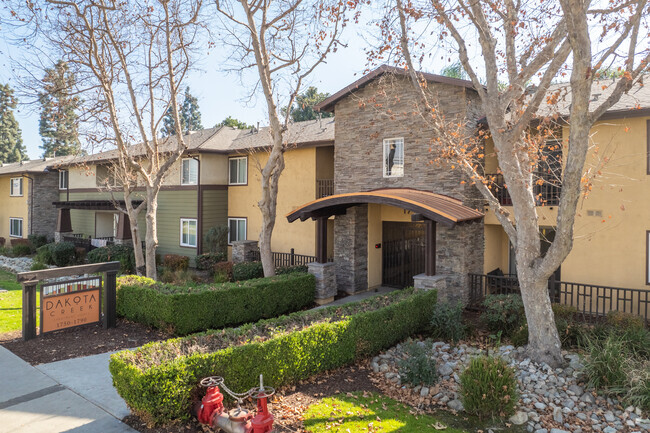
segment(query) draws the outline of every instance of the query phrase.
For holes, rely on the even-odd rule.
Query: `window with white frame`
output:
[[[383,140],[383,177],[400,177],[404,176],[404,138],[391,138]]]
[[[246,240],[246,236],[247,222],[246,218],[228,218],[228,225],[229,229],[228,236],[228,243],[232,245],[232,242]]]
[[[11,237],[15,237],[22,238],[23,236],[23,219],[21,218],[11,218],[9,219],[10,227],[10,235]]]
[[[229,185],[243,185],[247,184],[247,157],[235,157],[229,159]]]
[[[198,160],[191,158],[187,158],[182,160],[181,179],[181,185],[196,185],[198,182]]]
[[[60,190],[64,190],[68,188],[68,184],[69,172],[66,170],[62,170],[60,171],[59,172],[59,188]]]
[[[22,196],[23,194],[23,180],[22,176],[17,178],[11,178],[10,183],[10,195],[13,196]]]
[[[180,245],[186,247],[197,247],[197,219],[180,219]]]

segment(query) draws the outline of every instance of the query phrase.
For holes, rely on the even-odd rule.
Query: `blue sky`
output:
[[[232,116],[250,124],[268,124],[268,120],[265,101],[260,97],[251,100],[247,98],[246,87],[242,86],[239,75],[226,73],[220,66],[222,53],[214,51],[203,57],[185,84],[190,86],[191,93],[198,97],[203,127],[211,127],[228,116]],[[360,77],[366,65],[366,59],[364,51],[365,43],[360,35],[365,28],[350,26],[343,35],[348,47],[340,49],[329,57],[327,63],[320,66],[303,88],[313,84],[322,92],[334,93]],[[21,103],[16,114],[22,130],[22,136],[30,158],[37,158],[42,155],[41,140],[38,130],[39,114],[35,106]],[[21,57],[21,48],[11,45],[4,39],[0,44],[0,82],[9,83],[14,87],[18,86],[19,79],[12,70],[12,63]],[[44,74],[40,71],[31,71],[38,77]]]

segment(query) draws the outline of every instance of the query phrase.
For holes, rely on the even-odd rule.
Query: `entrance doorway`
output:
[[[400,222],[383,222],[382,251],[382,285],[403,288],[413,285],[414,276],[425,272],[425,223]]]

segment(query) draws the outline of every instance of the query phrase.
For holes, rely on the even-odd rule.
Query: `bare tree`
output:
[[[278,182],[285,165],[283,152],[287,143],[285,135],[289,127],[290,115],[289,109],[282,115],[278,108],[285,106],[291,107],[304,82],[325,59],[333,51],[340,45],[339,36],[345,24],[346,1],[335,0],[215,0],[217,9],[220,14],[226,36],[223,40],[233,48],[233,59],[237,65],[235,69],[242,74],[251,69],[256,70],[257,83],[251,93],[261,87],[268,113],[272,145],[266,164],[261,169],[262,196],[258,203],[263,219],[259,240],[260,252],[265,276],[271,276],[275,273],[271,250],[271,240],[276,218]]]
[[[529,329],[529,354],[533,359],[553,365],[562,363],[560,340],[554,322],[547,282],[572,249],[574,220],[581,191],[589,188],[589,181],[583,177],[591,126],[627,91],[640,80],[648,68],[647,21],[650,11],[646,0],[612,1],[603,9],[592,8],[590,1],[566,0],[543,2],[475,0],[396,0],[390,2],[382,22],[383,45],[372,53],[371,59],[391,54],[397,63],[407,69],[415,90],[420,96],[419,114],[437,131],[436,147],[441,150],[442,159],[462,170],[471,178],[508,235],[515,251],[518,277]],[[414,63],[425,58],[439,43],[448,43],[474,85],[489,129],[489,134],[479,133],[445,117]],[[556,235],[546,254],[542,254],[537,206],[543,204],[535,193],[535,186],[552,180],[535,176],[537,168],[548,161],[549,139],[563,127],[568,125],[569,135],[562,140],[562,171],[555,174],[562,186],[557,217]],[[512,202],[513,216],[494,195],[494,178],[486,175],[484,169],[487,135],[493,143],[498,164]],[[597,92],[606,92],[606,98],[593,102],[594,71],[611,66],[620,68],[622,79],[604,84]],[[571,82],[559,85],[553,82],[569,74]],[[436,35],[433,44],[426,36],[430,34]]]
[[[136,265],[140,273],[145,266],[147,276],[156,278],[157,217],[158,197],[165,176],[187,148],[179,117],[177,97],[183,80],[190,68],[201,28],[199,17],[202,0],[132,0],[121,2],[110,0],[77,1],[49,0],[42,6],[29,2],[27,7],[30,13],[28,22],[39,40],[44,40],[67,61],[76,75],[79,89],[84,101],[83,109],[87,118],[92,118],[93,133],[85,135],[96,143],[109,142],[117,147],[112,168],[120,182],[125,201],[125,208],[121,210],[129,215],[136,256]],[[163,117],[171,106],[177,131],[173,138],[159,139],[158,133]],[[143,257],[138,217],[144,211],[146,224],[146,261]],[[136,185],[144,187],[143,202],[135,206],[132,200]]]

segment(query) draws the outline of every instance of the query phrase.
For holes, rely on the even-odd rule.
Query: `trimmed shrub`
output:
[[[420,385],[425,386],[430,386],[434,384],[438,381],[438,377],[436,361],[428,356],[428,351],[426,345],[421,342],[409,342],[405,344],[404,351],[406,358],[398,362],[399,373],[401,381],[416,386]]]
[[[630,354],[627,349],[625,341],[613,334],[602,340],[594,338],[590,339],[586,349],[588,353],[585,359],[585,364],[584,372],[589,385],[595,388],[611,393],[617,393],[625,387],[627,379],[627,372],[630,367]]]
[[[460,377],[460,391],[464,407],[467,412],[477,415],[481,419],[497,417],[501,415],[508,416],[514,412],[517,398],[516,387],[517,383],[514,370],[508,366],[506,362],[500,358],[495,357],[479,356],[471,360],[468,367],[464,370]]]
[[[144,276],[132,275],[126,275],[117,278],[117,284],[116,284],[118,291],[122,286],[150,287],[155,285],[156,281],[150,278]]]
[[[487,295],[483,303],[485,311],[481,317],[490,331],[495,333],[501,331],[504,336],[509,336],[525,322],[525,317],[524,308],[521,296],[514,294],[507,295]]]
[[[308,271],[308,266],[306,265],[295,265],[293,266],[279,267],[275,269],[276,275],[281,275],[293,273],[307,273]]]
[[[127,319],[153,326],[165,328],[173,328],[176,333],[182,335],[194,332],[251,322],[299,310],[311,305],[314,301],[315,287],[314,277],[308,274],[294,274],[247,281],[243,283],[226,283],[219,286],[209,285],[193,287],[165,285],[130,285],[122,284],[117,296],[117,312]]]
[[[642,317],[638,316],[628,313],[616,311],[611,311],[606,315],[606,320],[607,324],[611,326],[624,331],[631,330],[637,330],[644,329],[645,327],[644,319]]]
[[[218,262],[220,263],[215,264],[214,269],[214,282],[218,284],[233,281],[233,263],[230,261]]]
[[[76,255],[75,257],[76,252],[75,245],[69,242],[61,242],[57,243],[51,244],[50,250],[53,264],[59,267],[64,267],[74,265],[75,263]]]
[[[34,271],[46,269],[48,268],[46,264],[36,261],[35,260],[30,268],[31,271]]]
[[[12,252],[13,256],[27,256],[31,254],[32,250],[31,246],[26,244],[19,244],[12,247]]]
[[[213,270],[216,264],[227,260],[227,254],[219,253],[205,253],[207,254],[198,255],[195,259],[196,268],[199,270]]]
[[[227,257],[227,249],[228,235],[229,229],[227,225],[221,225],[219,226],[211,227],[207,232],[204,237],[204,246],[206,250],[212,253],[219,253]],[[222,259],[226,261],[226,258]]]
[[[251,279],[260,278],[264,277],[263,267],[261,262],[257,261],[253,262],[246,262],[238,263],[233,265],[233,281],[243,281]]]
[[[121,265],[120,272],[123,274],[130,274],[135,272],[135,256],[132,246],[117,244],[112,244],[89,251],[86,258],[89,263],[98,263],[114,261],[119,261]]]
[[[318,373],[344,366],[377,353],[422,330],[428,324],[436,298],[436,291],[414,293],[408,289],[383,296],[378,296],[357,303],[297,313],[240,327],[148,344],[134,351],[123,351],[112,355],[109,366],[115,387],[134,413],[151,423],[161,423],[189,417],[193,393],[197,392],[199,379],[216,374],[224,377],[229,387],[236,390],[247,390],[259,383],[259,375],[264,374],[265,384],[275,387],[298,382]]]
[[[466,334],[466,327],[462,320],[463,304],[459,303],[452,305],[448,303],[438,303],[435,307],[430,323],[431,327],[431,337],[443,339],[452,342],[456,342],[464,338]]]
[[[172,254],[166,254],[163,259],[163,267],[167,268],[172,271],[186,271],[189,267],[189,257],[180,255]]]
[[[48,238],[46,235],[38,234],[30,234],[32,235],[28,235],[28,239],[33,246],[37,249],[47,244],[48,244]]]
[[[43,263],[49,265],[54,265],[54,262],[52,254],[52,249],[55,244],[51,243],[42,246],[38,248],[36,253],[35,260]]]

